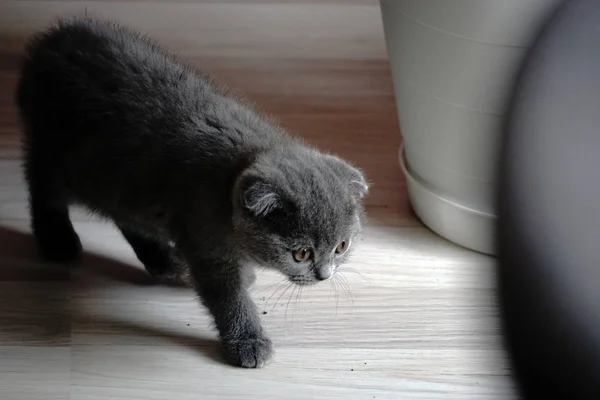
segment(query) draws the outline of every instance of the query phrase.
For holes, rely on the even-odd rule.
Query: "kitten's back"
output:
[[[73,129],[84,129],[89,133],[112,124],[122,126],[134,123],[137,130],[142,126],[138,123],[167,118],[174,108],[184,106],[182,98],[209,88],[209,84],[198,77],[186,66],[176,60],[151,41],[112,22],[84,18],[60,22],[48,30],[35,36],[27,46],[20,84],[17,93],[17,101],[23,113],[51,124],[60,124],[58,131],[65,133],[65,120],[69,118]]]
[[[130,201],[132,210],[144,199],[167,195],[184,187],[194,186],[198,191],[227,188],[241,167],[257,152],[287,142],[287,136],[243,104],[223,92],[190,67],[164,51],[152,41],[115,23],[85,18],[79,18],[62,22],[35,37],[28,46],[16,97],[25,130],[24,140],[26,157],[35,157],[61,171],[76,196],[114,208],[125,199]]]

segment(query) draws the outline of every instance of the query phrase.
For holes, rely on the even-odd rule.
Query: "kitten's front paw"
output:
[[[262,368],[269,362],[273,354],[272,342],[269,338],[262,336],[253,338],[233,339],[223,340],[223,350],[224,356],[231,364],[245,368]]]

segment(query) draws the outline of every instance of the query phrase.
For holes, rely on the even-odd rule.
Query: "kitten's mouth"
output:
[[[308,286],[313,285],[319,282],[318,280],[312,279],[305,277],[303,277],[293,276],[289,278],[290,282],[302,286]]]

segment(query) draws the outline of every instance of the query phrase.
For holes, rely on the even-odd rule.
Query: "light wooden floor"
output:
[[[2,400],[181,399],[369,399],[478,400],[515,398],[500,340],[495,300],[493,259],[451,245],[423,228],[410,213],[396,155],[400,140],[378,6],[375,0],[195,0],[150,1],[0,0],[0,391]],[[264,370],[241,370],[223,364],[218,356],[209,320],[190,290],[157,285],[148,277],[114,228],[76,211],[73,216],[87,252],[83,266],[71,271],[37,261],[28,227],[25,192],[19,167],[18,130],[12,98],[19,53],[27,35],[56,16],[86,11],[116,18],[149,32],[278,118],[285,126],[327,150],[332,150],[364,167],[374,186],[368,201],[370,220],[359,250],[345,274],[352,294],[326,284],[299,293],[277,284],[278,276],[261,273],[255,297],[277,350],[275,360]]]

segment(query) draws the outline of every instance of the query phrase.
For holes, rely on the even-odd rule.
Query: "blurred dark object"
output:
[[[563,3],[543,29],[527,57],[517,80],[506,123],[506,134],[500,169],[499,199],[498,268],[501,306],[507,345],[512,357],[515,373],[525,399],[600,399],[600,233],[600,39],[600,0],[573,0]]]

